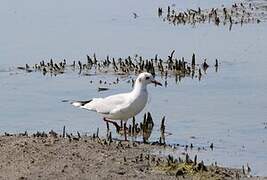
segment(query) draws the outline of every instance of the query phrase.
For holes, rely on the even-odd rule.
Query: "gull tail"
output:
[[[87,101],[75,101],[71,102],[72,105],[76,107],[81,107],[88,103],[89,103],[93,100],[89,100]]]

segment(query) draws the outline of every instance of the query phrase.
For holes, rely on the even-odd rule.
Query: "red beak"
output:
[[[163,85],[159,82],[155,80],[150,81],[156,85],[162,86]]]

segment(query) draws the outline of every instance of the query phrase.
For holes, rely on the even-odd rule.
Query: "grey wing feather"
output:
[[[95,111],[102,114],[109,114],[116,109],[121,106],[128,103],[127,102],[125,94],[119,94],[117,95],[109,96],[105,98],[96,98],[92,99],[92,101],[80,107],[82,108]]]
[[[120,112],[120,113],[124,113],[126,109],[128,109],[130,105],[130,103],[128,102],[123,103],[125,104],[121,104],[117,106],[115,106],[117,107],[113,109],[110,113],[111,114],[116,114]]]

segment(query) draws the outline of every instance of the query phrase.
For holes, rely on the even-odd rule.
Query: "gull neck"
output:
[[[140,82],[137,80],[136,81],[134,85],[134,90],[133,88],[132,93],[137,94],[141,93],[142,92],[147,92],[147,84],[144,84]]]

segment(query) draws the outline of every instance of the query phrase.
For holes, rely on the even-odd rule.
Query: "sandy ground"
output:
[[[150,153],[153,148],[158,148],[159,145],[140,144],[135,142],[123,142],[114,140],[110,142],[104,139],[88,137],[76,138],[66,138],[51,136],[46,137],[18,136],[0,136],[0,179],[90,179],[178,179],[234,179],[238,178],[243,179],[248,179],[240,170],[225,168],[221,168],[213,166],[205,167],[198,166],[201,164],[192,165],[194,163],[178,163],[165,157],[158,157]],[[259,178],[253,177],[252,179],[267,179],[267,178]]]

